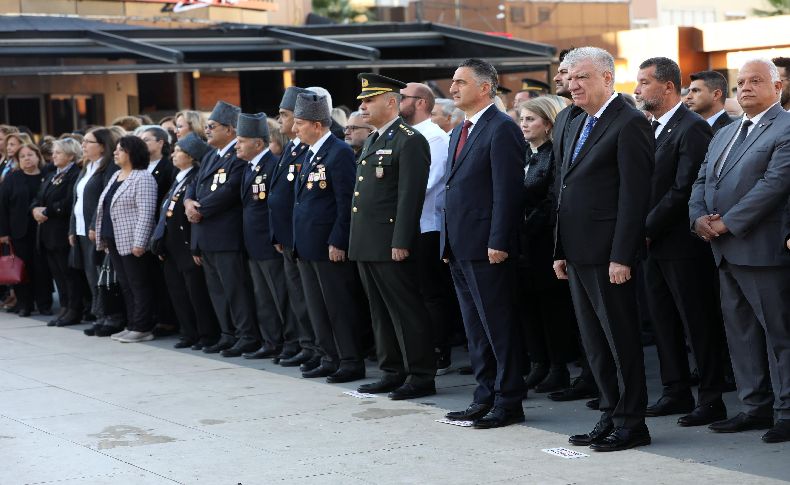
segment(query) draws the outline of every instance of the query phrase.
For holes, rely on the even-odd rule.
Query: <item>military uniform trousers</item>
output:
[[[356,305],[351,292],[354,282],[353,265],[348,262],[310,261],[299,259],[297,263],[303,287],[308,312],[315,336],[315,341],[322,358],[322,363],[332,367],[345,368],[353,370],[363,369],[364,365],[359,352],[357,342],[359,323]]]
[[[233,251],[220,251],[214,252],[204,251],[202,255],[203,266],[208,290],[222,333],[222,339],[238,340],[240,346],[260,341],[255,319],[254,306],[248,267],[245,256],[241,252]]]
[[[295,321],[295,329],[300,347],[305,350],[312,352],[318,352],[318,348],[315,341],[316,339],[308,312],[302,282],[293,248],[283,247],[283,263],[285,282],[290,310]]]
[[[384,373],[397,375],[418,386],[433,381],[435,377],[436,365],[433,343],[433,332],[430,318],[419,291],[419,277],[417,264],[413,261],[401,262],[357,262],[363,286],[369,302],[379,367]]]
[[[289,300],[285,277],[285,270],[282,257],[264,260],[249,259],[248,263],[253,283],[258,325],[263,342],[262,346],[268,350],[280,350],[288,354],[294,354],[300,351],[300,347],[295,316],[289,305]]]
[[[193,342],[199,342],[207,346],[212,345],[218,340],[220,331],[219,326],[206,284],[205,276],[202,267],[197,266],[187,271],[181,271],[172,259],[164,260],[163,269],[165,278],[175,314],[179,324],[181,338]]]

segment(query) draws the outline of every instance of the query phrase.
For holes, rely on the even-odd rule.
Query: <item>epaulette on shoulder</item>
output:
[[[415,135],[414,134],[415,132],[409,127],[403,124],[399,124],[399,128],[409,136]]]

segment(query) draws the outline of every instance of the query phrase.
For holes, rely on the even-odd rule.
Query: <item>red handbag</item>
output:
[[[2,255],[2,248],[5,244],[0,244],[0,285],[17,285],[25,282],[27,278],[24,261],[16,256],[12,245],[9,241],[7,244],[9,248],[9,255]]]

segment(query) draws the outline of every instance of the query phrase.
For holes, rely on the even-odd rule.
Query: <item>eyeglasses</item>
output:
[[[207,131],[212,131],[217,128],[224,125],[217,123],[218,124],[208,123],[205,127]]]
[[[365,129],[369,131],[372,131],[371,128],[367,127],[352,125],[347,125],[344,129],[344,131],[350,131],[362,129]]]
[[[406,99],[410,98],[413,99],[425,99],[423,98],[418,96],[402,95],[401,94],[401,98]]]
[[[94,140],[83,139],[82,143],[92,143],[99,144],[99,142]]]

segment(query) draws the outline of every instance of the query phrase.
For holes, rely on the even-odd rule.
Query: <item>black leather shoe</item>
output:
[[[768,429],[772,428],[774,424],[771,416],[760,417],[756,416],[752,416],[742,412],[732,418],[716,422],[709,425],[709,430],[720,433],[733,433],[751,430]]]
[[[44,309],[39,309],[39,315],[44,316],[52,316],[53,314],[53,312],[51,308],[42,308]]]
[[[389,393],[401,387],[405,383],[405,378],[393,375],[386,375],[376,382],[360,385],[357,390],[359,393],[370,393],[374,394],[381,393]]]
[[[591,450],[602,452],[618,451],[651,444],[651,439],[648,428],[645,423],[633,428],[618,427],[610,434],[601,440],[590,445]]]
[[[569,387],[570,383],[570,378],[567,366],[563,365],[552,365],[546,377],[539,383],[535,386],[534,391],[537,393],[546,393],[560,391]]]
[[[648,406],[645,411],[645,416],[650,417],[666,416],[676,414],[684,414],[692,412],[695,408],[694,399],[690,396],[680,398],[669,396],[662,396],[655,404]]]
[[[252,341],[254,342],[243,343],[237,342],[232,348],[226,349],[220,351],[220,355],[225,358],[240,357],[242,354],[256,351],[259,347],[260,343]]]
[[[392,400],[402,400],[419,398],[436,394],[436,390],[434,381],[430,381],[429,383],[416,385],[408,382],[399,387],[388,394],[388,398]]]
[[[82,316],[80,312],[77,312],[72,310],[68,310],[65,315],[57,320],[55,325],[58,327],[70,326],[80,324],[82,320]]]
[[[334,365],[323,363],[316,368],[312,370],[302,373],[302,378],[314,378],[327,377],[335,373],[337,369]]]
[[[89,336],[94,336],[96,335],[96,331],[103,325],[104,320],[100,319],[93,323],[90,327],[83,330],[84,335]],[[53,323],[54,327],[55,323]]]
[[[527,389],[531,389],[540,383],[548,376],[549,372],[549,367],[548,363],[542,362],[531,362],[531,369],[524,381]]]
[[[481,418],[487,414],[491,410],[492,406],[487,404],[482,404],[473,402],[464,411],[458,411],[448,412],[445,416],[448,420],[459,421],[473,421]]]
[[[99,327],[95,329],[95,336],[100,337],[108,337],[124,329],[124,327],[118,327],[111,325],[104,324],[99,326]]]
[[[262,347],[252,352],[246,352],[241,355],[245,359],[264,359],[273,358],[279,355],[280,351],[277,349],[269,349]]]
[[[68,312],[68,308],[61,308],[57,315],[52,319],[47,322],[47,326],[51,327],[56,326],[57,321],[63,317]]]
[[[365,379],[365,371],[364,367],[359,369],[341,368],[331,375],[327,376],[326,381],[329,383],[342,383],[351,382],[356,380]]]
[[[208,345],[205,344],[200,342],[197,342],[190,347],[191,350],[195,351],[199,351],[208,346]]]
[[[489,429],[502,427],[518,423],[525,422],[524,410],[520,407],[513,409],[507,409],[495,406],[484,416],[473,421],[473,427],[477,429]]]
[[[598,397],[598,391],[597,386],[593,383],[581,378],[575,378],[570,387],[569,387],[560,391],[549,393],[547,397],[551,400],[559,402],[593,398]]]
[[[691,413],[681,417],[678,420],[678,424],[683,427],[700,426],[710,424],[714,422],[725,420],[727,417],[727,412],[723,401],[719,400],[696,407]]]
[[[321,365],[321,357],[318,355],[313,355],[309,360],[303,363],[299,367],[300,372],[306,372],[314,369]]]
[[[18,316],[23,317],[28,317],[32,314],[32,310],[28,309],[20,309],[18,313]]]
[[[598,443],[608,436],[614,429],[614,426],[611,418],[606,417],[602,417],[590,433],[574,435],[570,436],[568,440],[570,444],[578,446],[588,446],[594,443]]]
[[[212,354],[221,352],[223,350],[229,349],[233,347],[235,343],[232,339],[225,339],[221,338],[218,342],[213,345],[203,347],[202,350],[205,353]]]
[[[790,419],[781,419],[776,421],[776,424],[767,432],[761,438],[764,443],[777,443],[790,441]]]
[[[181,338],[173,346],[173,348],[177,349],[181,349],[191,347],[196,343],[190,340]]]
[[[290,358],[280,359],[279,364],[284,367],[296,367],[308,361],[313,356],[313,352],[305,349],[302,349],[300,352]]]
[[[588,408],[594,410],[599,410],[600,406],[600,400],[599,398],[595,398],[586,402],[585,405]]]

